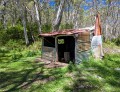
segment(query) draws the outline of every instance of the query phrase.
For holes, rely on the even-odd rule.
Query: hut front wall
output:
[[[90,54],[90,50],[91,46],[90,43],[91,45],[90,40],[90,32],[86,32],[78,34],[78,36],[76,40],[76,41],[75,45],[76,43],[75,47],[76,51],[75,53],[75,57],[76,63],[80,63],[82,61],[87,60]]]
[[[52,47],[43,46],[42,51],[42,58],[50,61],[55,61],[55,55],[56,57],[55,53],[55,49],[56,48]]]

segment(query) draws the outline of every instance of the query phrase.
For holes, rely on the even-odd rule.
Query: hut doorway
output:
[[[60,62],[64,62],[69,63],[69,61],[70,61],[74,62],[75,60],[75,38],[72,36],[61,36],[57,38],[58,42],[58,59]]]

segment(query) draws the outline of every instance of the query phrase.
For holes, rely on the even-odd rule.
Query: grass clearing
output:
[[[89,61],[85,61],[83,62],[79,65],[73,65],[71,62],[68,66],[60,68],[52,68],[48,69],[44,67],[44,65],[40,62],[34,62],[36,58],[37,57],[41,55],[41,53],[37,47],[38,46],[32,46],[27,48],[17,49],[10,49],[6,47],[2,47],[0,50],[0,91],[15,92],[19,92],[17,91],[24,92],[120,92],[120,54],[106,54],[104,60],[98,61],[91,59]]]

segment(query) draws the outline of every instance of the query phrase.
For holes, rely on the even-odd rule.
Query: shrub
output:
[[[7,36],[6,30],[2,29],[1,31],[0,29],[0,45],[5,44],[8,39]]]
[[[24,33],[23,28],[22,26],[18,24],[19,25],[13,26],[15,27],[10,26],[6,29],[2,29],[0,32],[0,43],[3,44],[7,43],[10,39],[12,40],[16,40],[20,39],[23,40],[24,38],[23,34],[24,35],[23,31]]]
[[[68,71],[70,72],[74,72],[72,71],[76,70],[75,64],[72,64],[74,63],[70,61],[68,67]]]
[[[3,26],[1,22],[0,23],[0,30],[4,29],[3,28]]]
[[[38,29],[39,27],[37,23],[36,22],[34,23],[27,23],[27,28],[29,33],[32,32],[33,33],[34,31],[34,35],[38,35]],[[52,31],[52,24],[43,24],[41,27],[43,33],[50,32]]]
[[[73,28],[73,24],[71,22],[70,24],[66,23],[67,24],[62,24],[60,25],[60,29],[72,29]]]
[[[111,40],[118,46],[120,46],[120,36],[118,36],[118,38]]]
[[[53,31],[52,30],[52,24],[45,24],[43,25],[42,26],[42,32],[44,33]]]
[[[28,36],[30,42],[33,42],[33,40],[36,39],[38,38],[38,26],[36,22],[34,23],[27,23]],[[35,38],[33,39],[33,36]],[[36,37],[36,35],[37,35],[37,36]]]
[[[17,25],[13,27],[12,26],[8,27],[8,30],[7,28],[6,33],[9,35],[7,37],[10,39],[18,40],[19,39],[24,39],[24,38],[23,34],[24,35],[23,31],[24,33],[23,28],[22,26],[18,24],[19,25]]]
[[[20,53],[14,53],[12,56],[12,60],[16,60],[21,58],[22,56],[22,54]]]
[[[23,40],[15,41],[17,40],[10,40],[4,45],[9,49],[19,49],[23,47],[22,43],[23,44],[24,44]]]
[[[0,47],[0,53],[6,53],[10,51],[5,47],[2,47],[1,49]]]
[[[36,55],[38,54],[34,51],[29,51],[26,53],[27,57],[31,57]]]

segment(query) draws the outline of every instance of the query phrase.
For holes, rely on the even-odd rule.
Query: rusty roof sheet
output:
[[[64,35],[71,35],[80,33],[89,31],[89,29],[66,29],[64,30],[56,31],[47,33],[43,33],[39,34],[39,36],[44,37],[51,36]]]

